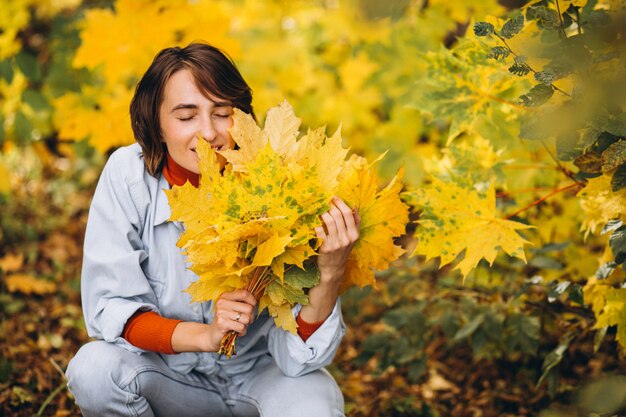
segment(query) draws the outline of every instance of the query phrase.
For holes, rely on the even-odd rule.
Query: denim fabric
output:
[[[267,312],[263,312],[249,328],[247,334],[237,339],[237,355],[229,359],[220,358],[213,352],[189,352],[172,355],[148,353],[130,344],[121,337],[125,323],[136,310],[155,311],[165,317],[187,321],[210,323],[213,317],[212,302],[191,303],[191,296],[184,290],[199,277],[187,268],[184,253],[175,245],[184,229],[181,223],[168,221],[171,213],[164,190],[171,188],[163,176],[153,177],[145,169],[139,145],[135,144],[119,149],[111,155],[102,173],[91,204],[85,238],[81,286],[82,304],[88,333],[91,337],[109,342],[137,355],[159,356],[171,371],[181,374],[199,373],[208,376],[219,372],[234,377],[244,375],[248,378],[253,375],[258,364],[271,358],[278,368],[288,377],[301,376],[330,364],[345,332],[339,300],[325,323],[304,343],[299,336],[277,328]],[[301,305],[293,308],[294,317],[298,314]]]
[[[248,417],[343,417],[344,402],[341,392],[327,371],[321,369],[296,378],[287,377],[268,356],[258,362],[253,371],[233,377],[218,368],[211,376],[195,371],[183,375],[169,368],[160,356],[154,353],[136,354],[113,344],[102,341],[96,341],[84,345],[70,363],[67,370],[68,386],[84,416],[121,416]]]

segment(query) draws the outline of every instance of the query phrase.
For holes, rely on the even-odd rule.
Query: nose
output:
[[[200,132],[201,136],[208,142],[210,143],[214,141],[217,135],[217,134],[210,117],[206,117],[201,121]]]

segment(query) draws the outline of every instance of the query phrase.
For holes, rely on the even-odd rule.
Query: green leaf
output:
[[[581,286],[577,284],[574,284],[569,287],[568,294],[568,299],[572,302],[573,302],[581,306],[584,306],[584,296],[583,291]]]
[[[496,46],[491,49],[492,50],[488,53],[487,58],[492,58],[496,60],[500,60],[506,58],[510,55],[510,51],[508,48],[501,46]]]
[[[573,333],[568,333],[561,341],[558,346],[545,357],[542,366],[542,374],[537,382],[536,387],[538,388],[541,384],[550,371],[561,362],[563,358],[563,354],[568,348],[570,343],[573,338]]]
[[[560,262],[552,258],[545,256],[536,256],[529,261],[529,265],[533,266],[540,269],[545,269],[558,270],[563,269],[564,265]]]
[[[494,27],[491,23],[485,22],[476,22],[474,25],[473,29],[476,36],[486,36],[491,34],[495,32],[495,28]]]
[[[295,287],[302,288],[311,288],[319,284],[320,274],[319,270],[315,264],[306,262],[304,270],[296,266],[290,266],[285,269],[284,278],[285,284]]]
[[[609,239],[609,243],[617,264],[622,264],[626,259],[626,226],[622,226],[616,230],[612,233]]]
[[[519,33],[522,29],[524,25],[524,15],[519,15],[509,20],[504,24],[500,33],[502,37],[509,39]]]
[[[513,314],[508,317],[505,325],[506,345],[509,353],[515,352],[517,349],[523,353],[535,354],[539,346],[539,331],[540,327],[539,318],[535,317],[528,317],[519,313],[517,314]]]
[[[595,274],[595,277],[600,280],[605,279],[613,272],[618,265],[618,264],[613,261],[612,261],[605,263],[599,267]]]
[[[42,78],[42,72],[36,56],[25,51],[21,51],[15,58],[17,66],[27,78],[34,82],[39,82]]]
[[[22,100],[32,108],[33,110],[38,111],[48,110],[52,108],[44,96],[38,92],[31,89],[26,89],[22,94]]]
[[[1,61],[0,62],[0,77],[4,79],[9,84],[12,82],[14,74],[13,64],[11,59],[6,59]]]
[[[453,342],[457,342],[467,338],[471,336],[478,328],[484,321],[484,314],[479,314],[470,321],[460,328],[454,336],[452,340]]]
[[[521,96],[520,99],[523,105],[529,107],[536,107],[541,105],[548,101],[552,97],[554,90],[551,86],[543,84],[538,84],[533,87],[527,94]]]
[[[547,85],[551,85],[557,78],[557,74],[554,72],[550,70],[543,70],[545,71],[540,71],[535,73],[534,76],[535,80],[543,84]]]
[[[526,63],[519,63],[515,62],[508,70],[512,73],[519,76],[523,76],[529,73],[531,69],[530,68]]]
[[[14,131],[16,138],[17,142],[22,144],[26,144],[30,142],[32,138],[32,125],[30,120],[20,111],[18,111],[15,116],[14,127]]]
[[[280,280],[274,280],[266,287],[266,294],[271,298],[273,303],[279,305],[285,302],[293,303],[299,303],[304,305],[308,304],[308,298],[301,288],[297,288],[287,285],[281,285]]]
[[[626,164],[621,164],[617,169],[613,175],[611,181],[611,188],[613,192],[618,191],[626,187]]]
[[[526,16],[527,20],[536,20],[539,27],[543,29],[557,29],[560,25],[558,13],[554,10],[548,8],[544,6],[533,6],[528,8]]]

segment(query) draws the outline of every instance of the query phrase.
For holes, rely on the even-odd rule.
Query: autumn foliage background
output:
[[[79,415],[64,382],[63,371],[78,347],[87,341],[79,296],[81,248],[88,207],[98,176],[112,149],[133,142],[127,110],[134,86],[159,49],[203,39],[229,52],[253,89],[255,113],[262,118],[268,109],[287,98],[305,127],[327,126],[327,133],[339,128],[351,151],[372,159],[387,151],[377,166],[382,184],[404,166],[405,200],[412,208],[412,222],[398,242],[408,253],[377,277],[378,288],[352,289],[342,298],[348,332],[331,370],[343,391],[348,416],[626,416],[626,291],[623,265],[626,258],[626,116],[624,2],[619,0],[470,1],[416,0],[260,0],[0,0],[0,312],[0,415]]]

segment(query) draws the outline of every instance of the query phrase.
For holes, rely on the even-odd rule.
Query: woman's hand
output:
[[[323,225],[315,229],[317,236],[324,241],[318,251],[317,265],[320,271],[320,283],[309,291],[309,304],[303,307],[300,312],[301,318],[311,324],[325,320],[331,313],[337,299],[345,271],[346,262],[353,246],[359,238],[360,222],[360,217],[340,199],[336,197],[331,202],[331,209],[322,215]]]
[[[242,336],[246,334],[247,328],[254,320],[254,309],[258,301],[248,290],[237,290],[230,292],[226,292],[214,303],[215,313],[212,323],[206,324],[193,322],[183,322],[176,327],[172,336],[172,347],[175,352],[196,351],[206,351],[215,352],[219,350],[221,340],[225,334],[232,330]]]
[[[339,197],[334,197],[332,201],[330,210],[321,216],[325,226],[316,227],[315,231],[317,235],[323,242],[319,249],[319,255],[317,259],[317,263],[321,276],[321,283],[332,283],[341,284],[345,270],[346,261],[354,245],[359,237],[360,218],[358,214],[349,207]]]

